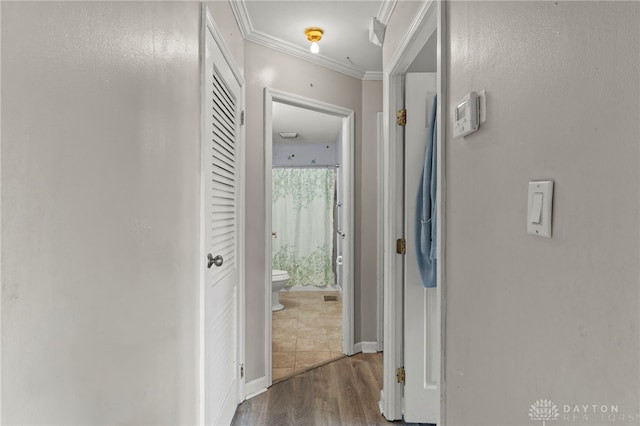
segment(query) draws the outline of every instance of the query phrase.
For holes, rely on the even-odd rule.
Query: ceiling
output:
[[[277,102],[273,102],[272,119],[272,127],[273,143],[303,142],[308,143],[334,144],[337,140],[342,127],[342,119],[339,117]],[[280,137],[280,132],[297,132],[298,136],[293,139],[284,139]]]
[[[245,39],[357,78],[367,80],[382,80],[382,48],[369,41],[369,30],[373,17],[386,26],[397,0],[232,0],[231,5],[242,34]],[[342,120],[337,117],[285,104],[273,102],[273,144],[297,142],[330,144],[335,143],[341,130]],[[436,37],[432,36],[410,69],[409,72],[436,72]],[[322,27],[325,33],[319,44],[320,54],[312,54],[309,50],[310,45],[303,31],[309,27]],[[294,139],[282,139],[279,132],[298,132],[298,137]]]
[[[369,41],[369,28],[374,17],[383,23],[387,23],[395,4],[394,0],[315,0],[278,1],[266,0],[238,0],[230,2],[244,38],[249,40],[363,80],[382,80],[382,48]],[[319,54],[312,54],[309,50],[310,44],[306,38],[304,30],[309,27],[320,27],[324,29],[324,35],[319,44],[320,50]]]

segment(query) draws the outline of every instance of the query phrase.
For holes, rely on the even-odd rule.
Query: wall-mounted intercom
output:
[[[480,121],[480,106],[479,97],[476,92],[470,92],[459,102],[455,109],[454,118],[453,134],[454,138],[463,137],[478,130]]]

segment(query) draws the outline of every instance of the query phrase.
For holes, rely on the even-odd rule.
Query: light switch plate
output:
[[[527,227],[527,232],[532,235],[551,238],[552,222],[553,188],[553,181],[533,181],[529,182],[528,191]],[[542,194],[542,199],[541,214],[532,210],[539,208],[539,195],[538,196],[538,202],[534,202],[534,194],[538,194]],[[540,223],[536,223],[538,218],[540,218]]]

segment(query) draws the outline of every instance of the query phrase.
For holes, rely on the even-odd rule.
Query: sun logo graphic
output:
[[[550,400],[545,399],[541,399],[532,404],[529,410],[529,416],[532,421],[542,421],[542,425],[546,426],[546,421],[550,421],[557,420],[559,414],[557,406]]]

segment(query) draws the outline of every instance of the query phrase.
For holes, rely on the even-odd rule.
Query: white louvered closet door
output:
[[[239,139],[240,115],[240,87],[210,32],[206,30],[205,83],[204,92],[206,97],[204,116],[206,121],[203,145],[203,173],[205,221],[205,288],[205,424],[230,424],[238,402],[239,369],[237,364],[238,312],[237,229],[238,216],[236,147]]]

